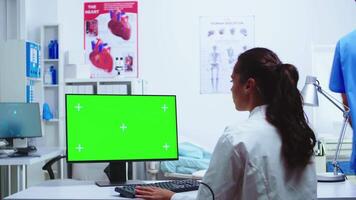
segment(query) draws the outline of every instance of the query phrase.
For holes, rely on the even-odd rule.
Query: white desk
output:
[[[38,148],[38,150],[34,153],[32,153],[36,156],[15,157],[10,157],[0,158],[0,166],[8,166],[8,171],[9,177],[8,175],[9,195],[11,192],[11,166],[17,166],[17,178],[18,182],[17,185],[18,191],[20,191],[26,188],[26,166],[29,165],[47,160],[63,154],[63,150],[59,148]]]
[[[352,199],[356,199],[356,184],[352,183],[349,181],[344,181],[346,182],[328,183],[318,183],[318,199],[324,200],[337,199],[348,200]]]
[[[63,199],[70,200],[101,200],[108,199],[106,200],[115,199],[128,199],[119,196],[119,193],[115,192],[114,189],[116,187],[99,187],[95,185],[93,181],[78,181],[66,179],[67,180],[51,180],[44,183],[38,186],[31,187],[25,190],[7,197],[4,199],[13,200],[18,200],[22,199],[31,200],[38,200],[42,199],[51,200],[59,200]],[[194,197],[195,192],[191,192]]]
[[[30,200],[37,200],[41,199],[52,200],[68,199],[77,200],[92,200],[115,199],[127,199],[118,196],[120,195],[114,191],[114,187],[100,187],[96,186],[93,182],[84,181],[62,180],[52,180],[38,186],[31,187],[25,190],[7,197],[4,199],[11,200],[19,200],[23,199]],[[318,199],[324,200],[339,199],[345,200],[356,199],[356,185],[346,181],[347,182],[335,183],[318,183]],[[196,191],[192,192],[185,193],[192,197],[196,196]]]

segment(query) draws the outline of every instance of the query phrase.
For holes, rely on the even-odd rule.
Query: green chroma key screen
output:
[[[67,138],[67,158],[69,162],[89,162],[143,160],[171,160],[178,159],[177,134],[176,103],[176,96],[118,95],[96,95],[66,94],[66,116]]]

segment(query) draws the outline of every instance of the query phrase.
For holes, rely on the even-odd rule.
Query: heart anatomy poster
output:
[[[138,6],[137,2],[129,1],[125,2],[121,1],[119,2],[90,2],[84,3],[84,38],[85,60],[86,64],[89,64],[91,68],[91,78],[101,78],[106,77],[110,78],[119,77],[138,77],[138,16]]]
[[[243,52],[254,47],[254,16],[247,16],[245,17],[200,17],[200,90],[201,94],[222,93],[230,93],[231,84],[231,73],[239,55]]]

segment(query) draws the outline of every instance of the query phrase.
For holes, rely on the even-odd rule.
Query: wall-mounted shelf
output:
[[[59,59],[43,59],[44,62],[59,62]]]
[[[70,78],[72,79],[65,79],[65,90],[64,88],[65,93],[89,94],[143,94],[143,81],[139,79],[133,78],[104,78],[82,79],[76,79]]]
[[[84,79],[76,79],[70,78],[72,79],[65,79],[65,83],[77,83],[94,82],[131,82],[135,80],[137,80],[138,79],[121,78],[100,78]]]
[[[40,78],[27,77],[26,76],[27,80],[32,81],[40,82],[43,80]]]
[[[60,86],[58,84],[52,85],[50,85],[44,84],[44,87],[47,88],[57,88]]]
[[[63,147],[65,137],[63,132],[64,128],[64,123],[62,115],[63,115],[61,107],[62,106],[61,101],[62,96],[60,95],[63,88],[61,85],[63,81],[62,74],[63,70],[63,55],[61,51],[61,26],[59,25],[52,24],[42,26],[41,31],[41,35],[42,53],[43,57],[42,62],[42,69],[43,79],[45,78],[44,74],[48,72],[53,68],[56,72],[55,78],[58,84],[49,84],[43,80],[43,96],[44,100],[43,102],[48,104],[51,112],[53,115],[53,119],[47,120],[43,120],[44,124],[44,131],[46,134],[46,144],[52,146],[56,146]],[[58,58],[50,58],[49,53],[49,45],[52,40],[57,40],[58,44]]]
[[[43,120],[44,122],[49,123],[55,122],[59,122],[59,119],[58,118],[54,118],[50,120]]]

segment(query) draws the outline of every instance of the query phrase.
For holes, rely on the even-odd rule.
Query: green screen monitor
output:
[[[66,117],[67,147],[67,161],[71,163],[76,162],[110,162],[110,165],[117,163],[125,164],[126,161],[177,160],[178,156],[177,126],[176,97],[172,95],[110,95],[66,94]],[[126,176],[118,180],[111,180],[109,175],[111,182],[125,182]]]

